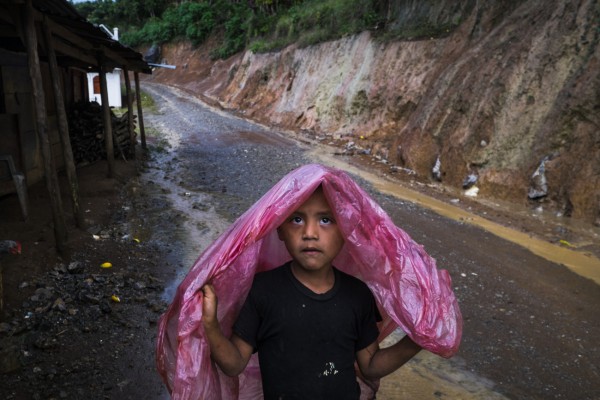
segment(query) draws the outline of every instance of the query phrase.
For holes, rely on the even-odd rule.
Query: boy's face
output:
[[[312,194],[310,198],[297,209],[278,229],[278,233],[280,240],[284,241],[286,247],[295,262],[295,265],[307,271],[319,271],[330,268],[332,261],[337,255],[344,244],[344,240],[321,188],[319,188]]]

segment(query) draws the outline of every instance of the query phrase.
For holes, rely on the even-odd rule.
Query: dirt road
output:
[[[312,137],[278,133],[205,106],[191,95],[163,86],[144,82],[144,89],[155,98],[156,108],[144,112],[150,150],[139,163],[118,161],[117,178],[107,178],[105,163],[97,163],[77,169],[87,228],[70,230],[69,254],[55,254],[47,195],[43,183],[30,188],[30,216],[28,222],[21,221],[17,196],[0,198],[0,238],[21,239],[24,253],[17,257],[2,257],[5,308],[0,315],[0,398],[16,400],[43,399],[132,399],[163,400],[169,397],[155,369],[154,352],[157,319],[164,310],[177,285],[203,249],[287,172],[305,163],[318,162],[347,170],[402,227],[450,272],[464,318],[464,336],[458,355],[447,361],[424,351],[395,373],[383,379],[377,399],[600,399],[599,356],[600,316],[596,310],[600,297],[600,287],[592,280],[599,269],[597,258],[546,244],[537,256],[523,246],[532,247],[535,232],[546,242],[558,232],[572,242],[573,226],[553,226],[541,218],[489,208],[455,195],[409,180],[399,183],[402,172],[391,173],[390,168],[365,156],[341,156],[342,151]],[[63,178],[64,199],[68,197],[68,184]],[[111,269],[100,268],[105,261],[113,263]],[[547,260],[558,258],[569,267]],[[592,253],[599,247],[592,244],[586,247]],[[493,218],[497,226],[483,223]],[[521,227],[519,231],[496,227]],[[422,191],[442,200],[430,199]],[[407,191],[411,184],[418,192]]]
[[[483,399],[498,398],[529,399],[595,399],[600,397],[599,371],[600,357],[597,340],[600,335],[600,315],[596,310],[600,295],[599,285],[559,265],[537,256],[524,248],[463,221],[450,219],[392,195],[379,193],[368,180],[355,176],[397,223],[438,260],[438,266],[450,272],[464,317],[464,338],[458,355],[449,361],[424,353],[393,375],[383,380],[379,398],[446,399]],[[209,109],[188,94],[156,84],[146,84],[144,89],[154,97],[159,112],[145,116],[152,131],[157,137],[151,145],[166,151],[156,153],[155,168],[144,177],[167,192],[169,206],[175,208],[182,219],[177,221],[178,242],[172,252],[173,262],[181,267],[178,280],[207,244],[287,172],[301,164],[315,161],[357,171],[355,160],[333,155],[308,141],[295,141],[288,136]],[[158,230],[155,225],[152,235],[173,234],[168,225]]]

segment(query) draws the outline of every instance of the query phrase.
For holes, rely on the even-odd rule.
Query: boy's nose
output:
[[[303,235],[303,239],[307,240],[314,239],[318,239],[318,224],[314,222],[307,222],[304,227]]]

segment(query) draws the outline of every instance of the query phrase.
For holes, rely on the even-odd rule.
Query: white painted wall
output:
[[[118,108],[122,107],[121,92],[121,69],[116,69],[112,72],[106,74],[109,106]],[[98,76],[98,73],[87,73],[89,100],[91,102],[95,101],[102,105],[101,93],[94,93],[94,78]]]
[[[108,98],[109,107],[114,107],[118,108],[122,107],[121,84],[121,69],[114,69],[114,71],[106,74]],[[98,76],[98,73],[87,73],[89,100],[91,102],[96,101],[97,103],[102,104],[100,92],[94,94],[94,78]],[[112,32],[105,26],[101,23],[100,28],[104,30],[114,40],[118,41],[119,37],[118,27],[117,29],[116,26]]]

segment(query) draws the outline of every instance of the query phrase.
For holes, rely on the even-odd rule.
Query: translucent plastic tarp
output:
[[[435,261],[405,232],[396,226],[380,206],[343,171],[314,164],[296,169],[283,178],[224,232],[216,241],[203,252],[180,284],[167,311],[160,317],[157,344],[157,367],[173,398],[178,400],[199,399],[262,399],[262,391],[258,361],[255,354],[244,372],[236,378],[226,377],[212,361],[201,323],[202,311],[201,287],[208,282],[213,285],[219,298],[218,317],[225,335],[229,335],[256,273],[277,267],[291,259],[284,245],[278,238],[276,228],[321,185],[345,240],[344,247],[333,263],[337,268],[362,280],[369,286],[377,301],[383,320],[379,325],[381,341],[398,327],[423,348],[444,357],[450,357],[457,352],[462,332],[462,319],[458,304],[451,287],[451,279],[447,271],[437,269]],[[377,382],[361,383],[363,390],[362,398],[371,398],[378,386]]]

